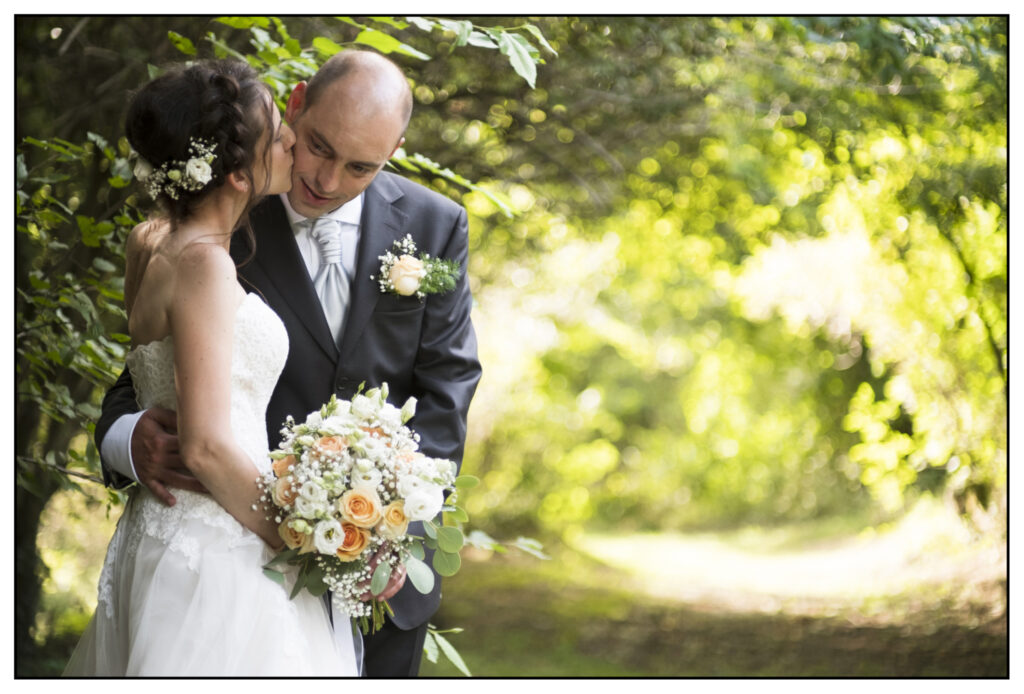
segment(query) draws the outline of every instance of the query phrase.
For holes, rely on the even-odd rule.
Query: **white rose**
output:
[[[443,493],[437,488],[432,489],[422,489],[404,499],[404,510],[409,519],[415,521],[424,521],[432,519],[440,513],[443,505]]]
[[[313,538],[314,544],[318,552],[327,555],[334,555],[345,539],[340,523],[335,519],[319,521],[314,529]]]
[[[153,173],[153,167],[145,160],[139,157],[133,169],[133,174],[135,178],[141,181],[145,181]]]
[[[410,296],[419,290],[421,281],[426,274],[423,262],[415,257],[408,255],[403,255],[390,267],[389,278],[392,285],[397,293],[404,296]]]
[[[196,158],[188,159],[185,170],[188,177],[193,180],[204,185],[210,182],[212,175],[212,170],[208,162],[202,159]]]

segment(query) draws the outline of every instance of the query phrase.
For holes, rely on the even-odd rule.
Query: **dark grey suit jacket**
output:
[[[399,407],[411,396],[417,397],[417,412],[410,424],[421,436],[421,450],[428,456],[452,459],[461,466],[465,440],[467,411],[481,374],[475,335],[470,320],[472,301],[466,273],[468,250],[466,210],[448,199],[397,175],[381,172],[365,191],[355,274],[351,284],[351,299],[341,345],[335,344],[280,200],[272,196],[256,207],[250,216],[256,239],[255,256],[238,270],[245,290],[259,293],[286,325],[290,343],[287,361],[267,409],[267,425],[271,448],[280,441],[280,430],[288,414],[300,420],[335,395],[350,398],[362,382],[367,389],[388,382],[391,402]],[[379,274],[380,256],[409,233],[419,252],[459,261],[463,271],[454,292],[420,299],[382,294],[373,276]],[[426,622],[439,606],[441,581],[437,579],[433,593],[423,596],[409,583],[389,602],[396,613],[393,620],[398,627],[409,630]],[[117,417],[138,409],[127,368],[104,399],[102,416],[95,429],[98,446]],[[234,234],[231,253],[238,263],[252,253],[244,234]],[[126,480],[104,467],[106,483],[122,487]]]

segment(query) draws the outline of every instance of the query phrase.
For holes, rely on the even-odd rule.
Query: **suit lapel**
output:
[[[338,351],[305,263],[300,253],[282,204],[277,196],[271,196],[252,211],[251,217],[256,236],[256,254],[253,262],[258,263],[268,279],[284,299],[290,309],[300,320],[315,341],[333,361],[337,360]]]
[[[360,228],[360,238],[355,275],[351,285],[351,297],[340,350],[342,360],[350,353],[361,335],[381,294],[376,277],[380,269],[379,257],[392,248],[394,242],[400,238],[405,227],[406,215],[391,204],[403,195],[401,191],[390,179],[388,174],[380,173],[365,191]]]

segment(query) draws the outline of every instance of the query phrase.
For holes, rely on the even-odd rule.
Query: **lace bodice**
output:
[[[287,333],[279,318],[256,294],[247,294],[236,311],[231,375],[231,426],[237,442],[263,470],[270,468],[266,456],[268,448],[265,417],[266,408],[288,353]],[[173,338],[169,336],[161,340],[136,347],[127,355],[126,362],[131,373],[140,409],[156,406],[177,410],[175,383]]]
[[[286,330],[277,315],[255,294],[248,294],[238,307],[235,318],[231,373],[231,429],[238,445],[249,455],[260,473],[270,469],[265,414],[267,405],[287,357],[288,341]],[[190,523],[197,522],[224,532],[230,543],[263,542],[233,518],[210,496],[177,489],[172,490],[178,502],[172,507],[165,506],[142,486],[135,488],[126,513],[137,516],[124,533],[115,533],[100,583],[100,602],[110,604],[108,566],[113,563],[110,558],[122,551],[132,555],[143,535],[158,539],[186,557],[189,567],[195,570],[198,559],[198,548],[195,531],[187,529]],[[127,356],[126,363],[131,373],[139,405],[143,408],[158,406],[176,410],[176,402],[173,337],[135,347]]]

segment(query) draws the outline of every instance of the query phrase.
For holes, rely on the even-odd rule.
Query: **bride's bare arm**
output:
[[[181,455],[186,466],[231,515],[275,548],[282,544],[273,522],[266,520],[262,509],[252,510],[259,496],[257,485],[258,469],[236,442],[232,433],[230,418],[231,392],[231,365],[235,317],[238,305],[239,293],[234,264],[224,247],[207,244],[192,244],[180,256],[170,317],[175,346],[176,387],[178,399],[178,431]]]

